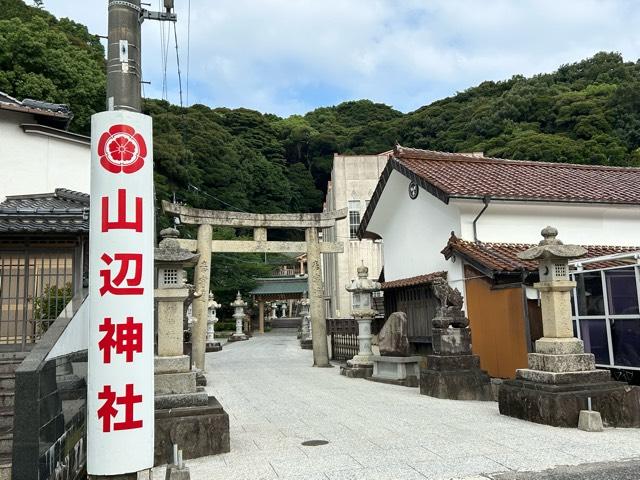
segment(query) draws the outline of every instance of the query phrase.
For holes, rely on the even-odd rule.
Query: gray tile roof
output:
[[[0,233],[81,233],[89,231],[89,194],[59,188],[52,193],[8,196],[4,202],[0,203]]]

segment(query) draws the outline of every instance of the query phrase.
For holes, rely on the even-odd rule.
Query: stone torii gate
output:
[[[198,225],[197,240],[179,239],[180,247],[200,254],[194,275],[195,291],[201,294],[193,300],[193,314],[198,320],[194,325],[192,332],[192,355],[197,368],[204,369],[206,342],[206,321],[201,320],[207,318],[207,305],[211,274],[211,253],[307,253],[310,312],[312,328],[314,366],[321,367],[329,366],[328,350],[324,309],[322,276],[319,256],[324,253],[342,253],[344,250],[342,242],[320,242],[318,229],[333,227],[336,221],[347,217],[347,209],[321,213],[260,214],[199,209],[163,201],[162,205],[164,212],[179,218],[181,223]],[[253,228],[253,240],[212,240],[212,230],[213,226],[220,227]],[[289,229],[305,229],[305,242],[267,241],[267,232],[268,228]]]

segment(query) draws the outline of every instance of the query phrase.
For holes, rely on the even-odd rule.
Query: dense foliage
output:
[[[616,165],[640,165],[640,62],[625,62],[618,53],[599,53],[588,59],[561,67],[555,72],[527,78],[518,75],[502,82],[489,81],[406,114],[368,100],[352,101],[284,118],[247,109],[211,108],[200,104],[183,109],[160,100],[145,100],[145,111],[154,117],[154,146],[157,199],[175,199],[198,207],[271,213],[320,211],[335,152],[369,154],[389,150],[396,142],[413,147],[450,151],[482,151],[488,155],[506,158]],[[42,9],[27,6],[20,0],[0,0],[0,90],[21,99],[26,97],[70,104],[75,115],[71,129],[87,134],[91,114],[102,109],[105,95],[104,50],[97,37],[89,34],[86,27],[67,19],[57,19]],[[268,269],[258,257],[227,255],[214,262],[214,286],[226,297],[251,283],[251,277],[264,275]],[[222,229],[214,233],[221,238],[245,234]],[[162,228],[169,220],[160,216]],[[185,228],[185,236],[195,233]]]

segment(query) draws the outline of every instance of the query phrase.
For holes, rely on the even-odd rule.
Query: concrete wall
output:
[[[341,254],[323,255],[323,271],[327,309],[326,314],[330,316],[348,316],[351,312],[351,294],[344,289],[356,275],[356,270],[363,260],[369,268],[369,277],[375,279],[379,276],[383,264],[381,243],[367,240],[350,239],[349,218],[336,221],[336,227],[324,230],[324,239],[344,242],[345,252]],[[348,207],[348,200],[359,200],[361,218],[366,208],[366,203],[372,196],[382,171],[387,164],[388,155],[347,156],[335,154],[330,184],[325,203],[325,212]]]
[[[8,195],[54,192],[55,188],[64,188],[89,193],[90,145],[80,143],[47,135],[24,132],[20,125],[26,123],[36,123],[32,115],[16,112],[0,111],[0,202]]]

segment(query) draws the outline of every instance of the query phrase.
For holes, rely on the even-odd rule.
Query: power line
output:
[[[177,73],[178,73],[179,89],[180,107],[183,108],[183,98],[182,83],[181,76],[180,63],[178,43],[177,30],[174,22],[173,21],[174,35],[174,40],[176,53]]]
[[[251,213],[238,207],[228,203],[211,194],[200,189],[194,185],[190,183],[189,182],[188,187],[217,201],[237,211],[239,211],[245,213]]]
[[[190,61],[190,26],[191,20],[190,22],[191,16],[191,0],[189,0],[188,3],[187,29],[187,61],[186,84],[186,105],[188,106],[190,105],[189,100],[189,83]]]

